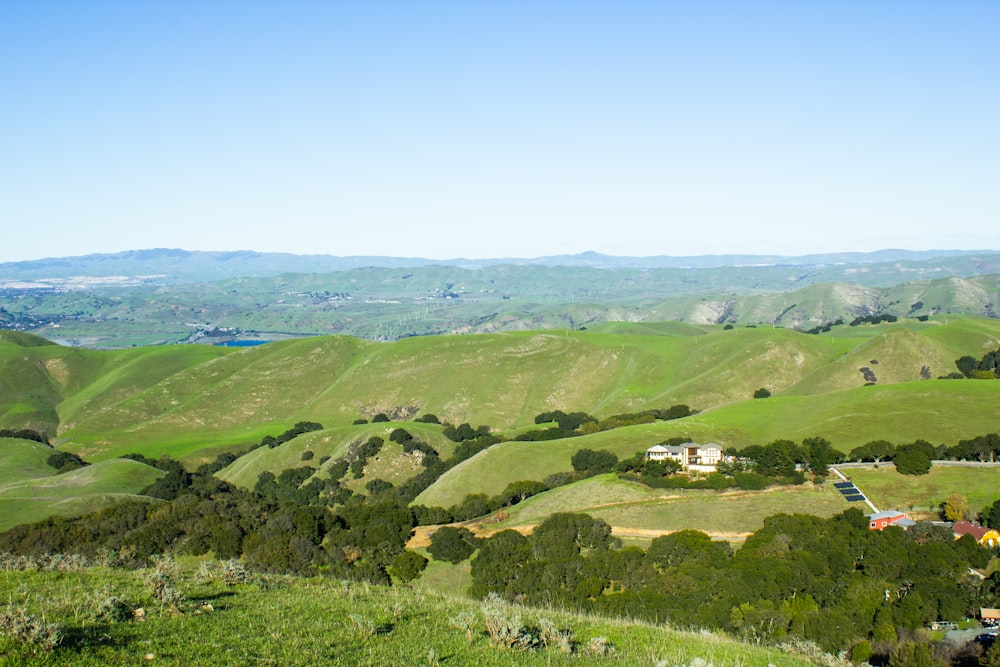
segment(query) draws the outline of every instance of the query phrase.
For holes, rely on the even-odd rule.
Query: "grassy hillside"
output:
[[[540,481],[550,474],[572,470],[571,456],[580,449],[608,450],[623,459],[671,437],[688,437],[699,442],[716,442],[723,446],[739,448],[751,444],[765,444],[781,438],[796,440],[822,435],[842,452],[880,438],[899,444],[925,439],[935,443],[955,444],[959,440],[1000,430],[993,406],[1000,395],[1000,384],[987,381],[934,380],[879,387],[863,387],[810,396],[781,396],[740,401],[679,420],[634,426],[575,438],[540,443],[506,442],[495,446],[456,466],[416,498],[417,504],[451,506],[471,493],[497,494],[510,482],[531,479]]]
[[[325,478],[325,467],[339,458],[345,457],[352,445],[359,445],[372,436],[382,437],[386,442],[377,456],[370,460],[363,478],[346,482],[355,491],[361,490],[366,481],[377,478],[396,484],[416,474],[421,468],[415,457],[405,454],[399,444],[389,441],[389,435],[395,428],[405,428],[414,438],[431,446],[446,460],[451,454],[456,444],[443,436],[439,425],[419,423],[380,423],[332,428],[303,434],[273,449],[261,447],[239,458],[216,475],[222,479],[245,488],[252,488],[263,471],[279,472],[290,467],[307,466],[318,468],[316,475]],[[322,465],[318,462],[326,456],[330,461]],[[311,458],[303,459],[304,452],[312,452]]]
[[[520,616],[522,623],[536,627],[543,617],[571,635],[576,651],[570,656],[553,646],[524,651],[494,647],[487,636],[480,603],[466,599],[425,594],[403,587],[386,588],[326,579],[269,578],[265,583],[226,585],[217,576],[206,578],[185,571],[175,585],[185,598],[176,614],[160,606],[143,585],[141,572],[98,568],[76,573],[12,572],[0,577],[0,598],[13,601],[27,613],[62,627],[63,643],[52,652],[0,636],[0,654],[13,664],[90,665],[134,665],[141,662],[163,665],[225,665],[266,663],[290,666],[309,665],[566,665],[653,664],[686,665],[698,660],[717,665],[769,665],[789,667],[810,665],[809,660],[711,633],[675,631],[666,626],[577,615],[558,611],[501,605],[498,610],[507,617]],[[144,622],[93,621],[100,603],[112,596],[144,611]],[[593,638],[602,637],[615,648],[610,656],[587,650]],[[449,621],[465,612],[472,621],[470,636]],[[219,573],[217,563],[206,572]]]
[[[55,474],[56,470],[47,464],[47,460],[54,450],[50,447],[37,442],[11,438],[0,438],[0,488],[7,485],[50,476]]]
[[[613,475],[600,475],[534,496],[511,508],[506,519],[490,528],[500,528],[537,525],[556,512],[583,512],[606,521],[614,528],[614,535],[626,538],[648,539],[667,532],[689,529],[700,530],[720,539],[739,539],[761,528],[766,517],[779,513],[804,513],[827,517],[840,513],[851,506],[830,484],[816,486],[812,484],[774,488],[764,492],[680,490],[658,490],[636,483],[618,479]]]
[[[843,449],[877,438],[899,441],[921,437],[945,443],[999,429],[989,407],[1000,388],[997,382],[919,380],[951,372],[955,358],[1000,347],[1000,321],[969,317],[943,317],[924,322],[905,320],[893,325],[841,327],[817,336],[783,329],[700,327],[676,323],[603,326],[595,330],[410,338],[389,344],[336,336],[291,340],[237,350],[192,345],[99,352],[58,346],[25,335],[0,337],[0,427],[34,427],[56,436],[56,444],[94,461],[136,451],[155,458],[165,453],[197,464],[226,449],[244,448],[304,420],[320,422],[329,429],[347,427],[356,419],[384,412],[402,420],[427,411],[454,423],[487,424],[499,431],[528,427],[537,413],[554,409],[586,411],[598,417],[684,403],[702,411],[696,417],[602,440],[558,444],[538,457],[535,478],[565,468],[575,447],[610,448],[621,456],[675,434],[737,446],[783,437],[826,436]],[[771,400],[749,400],[761,385],[775,393]],[[864,366],[877,376],[878,387],[865,387]],[[506,471],[518,471],[518,463],[504,463]]]
[[[111,459],[65,473],[59,474],[44,462],[54,450],[37,442],[0,438],[0,508],[0,532],[16,525],[38,521],[50,516],[71,516],[88,512],[119,499],[136,495],[163,475],[162,471],[132,460],[122,459]]]

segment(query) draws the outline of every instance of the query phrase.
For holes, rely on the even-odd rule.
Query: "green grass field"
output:
[[[161,476],[162,472],[136,461],[121,459],[108,460],[59,475],[44,462],[53,450],[47,446],[32,442],[0,438],[0,508],[0,531],[25,523],[35,522],[54,515],[71,516],[85,513],[127,497],[134,497]]]
[[[175,586],[186,597],[175,614],[161,607],[141,584],[141,572],[97,568],[73,574],[40,572],[0,572],[0,596],[8,609],[15,608],[60,626],[64,642],[51,653],[0,635],[0,657],[9,665],[247,665],[251,664],[375,666],[398,665],[652,665],[661,660],[671,665],[687,664],[696,659],[719,665],[770,665],[785,667],[810,664],[807,660],[714,634],[675,631],[667,627],[530,608],[506,607],[506,614],[519,614],[524,624],[536,624],[543,616],[571,634],[577,647],[575,655],[562,654],[556,647],[522,651],[493,647],[486,634],[479,604],[472,600],[427,594],[405,587],[386,588],[326,579],[271,578],[267,586],[253,583],[230,586],[189,572],[181,575]],[[110,622],[94,619],[98,605],[112,595],[144,611],[145,620]],[[467,611],[473,619],[471,641],[448,621]],[[591,654],[585,649],[594,637],[604,637],[614,648],[613,655]]]
[[[935,465],[927,475],[901,475],[891,464],[877,467],[847,468],[841,469],[874,503],[880,509],[914,510],[935,514],[939,512],[944,501],[952,492],[964,496],[969,502],[969,511],[977,513],[1000,498],[1000,467],[988,467],[976,468],[943,466]]]
[[[604,520],[616,529],[616,534],[647,539],[662,532],[689,529],[701,530],[719,538],[743,536],[760,528],[765,518],[780,513],[805,513],[826,517],[841,513],[850,506],[831,484],[778,487],[761,492],[653,489],[637,483],[618,479],[610,474],[587,479],[534,496],[511,508],[507,519],[496,525],[502,527],[537,525],[556,512],[582,512]]]

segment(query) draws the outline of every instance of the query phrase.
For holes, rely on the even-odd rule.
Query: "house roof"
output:
[[[904,513],[900,511],[892,510],[885,510],[876,513],[870,514],[868,516],[870,520],[875,520],[887,518],[900,517],[905,517]]]
[[[991,530],[985,527],[964,520],[955,523],[952,527],[953,534],[960,536],[968,534],[973,536],[978,541],[980,540]]]
[[[649,452],[660,453],[666,453],[670,451],[666,446],[659,444],[652,446],[645,451]]]

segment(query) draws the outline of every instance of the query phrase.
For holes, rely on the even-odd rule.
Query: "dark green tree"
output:
[[[893,458],[897,471],[902,474],[913,475],[924,475],[929,473],[932,463],[931,455],[928,454],[927,449],[916,444],[900,446],[896,451]]]
[[[407,583],[417,578],[423,571],[426,567],[428,562],[426,558],[419,554],[411,550],[407,549],[395,556],[388,567],[388,571],[398,580],[403,583]]]
[[[471,571],[473,582],[470,592],[474,597],[484,598],[490,591],[510,599],[517,591],[515,584],[520,573],[532,559],[531,547],[526,537],[513,530],[504,530],[493,535],[482,543],[478,553],[471,563]]]
[[[1000,500],[997,500],[991,505],[983,509],[982,514],[982,520],[983,524],[991,528],[1000,529]]]
[[[806,452],[807,461],[810,471],[815,475],[825,477],[828,473],[829,466],[835,463],[839,460],[840,456],[833,448],[832,444],[824,438],[818,437],[813,437],[804,439],[802,444]]]
[[[597,451],[585,448],[577,451],[573,456],[571,461],[574,470],[578,473],[585,476],[589,476],[611,472],[618,462],[617,456],[611,452],[603,450]]]
[[[470,557],[479,544],[479,539],[467,529],[463,527],[442,526],[431,535],[431,543],[427,550],[435,560],[445,561],[456,564]]]

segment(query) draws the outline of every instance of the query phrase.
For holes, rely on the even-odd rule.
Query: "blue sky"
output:
[[[461,2],[0,1],[0,6],[0,175],[1,261],[158,247],[431,257],[529,257],[589,250],[622,255],[813,252],[899,248],[1000,248],[1000,2],[833,2],[557,1]]]

